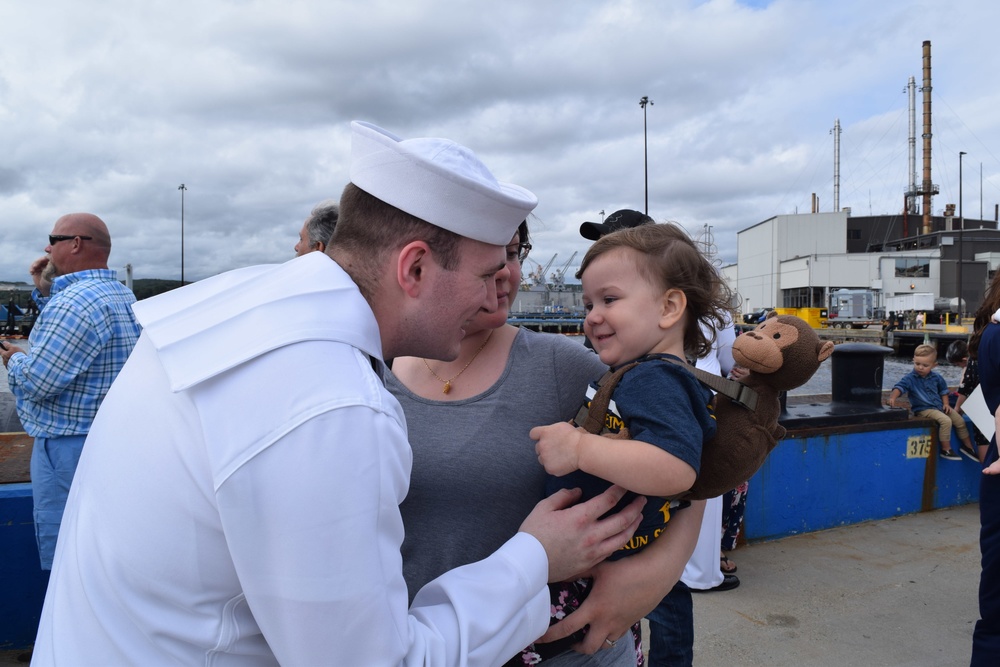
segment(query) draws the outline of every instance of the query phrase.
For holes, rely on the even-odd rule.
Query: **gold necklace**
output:
[[[439,381],[444,383],[443,394],[449,394],[451,390],[451,383],[465,371],[484,349],[489,341],[495,329],[492,329],[488,334],[484,342],[464,367],[454,376],[446,380],[437,375],[428,364],[426,359],[421,359],[428,371]]]

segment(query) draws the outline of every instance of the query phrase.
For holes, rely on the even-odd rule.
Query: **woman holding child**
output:
[[[507,247],[507,264],[496,276],[499,306],[496,312],[481,311],[468,325],[459,358],[449,363],[415,358],[396,358],[387,385],[405,409],[414,456],[410,493],[401,507],[407,537],[403,545],[404,572],[411,592],[444,570],[487,556],[493,544],[507,540],[544,492],[545,476],[529,433],[533,427],[566,421],[576,415],[588,383],[600,377],[608,368],[597,355],[564,336],[535,333],[505,324],[520,282],[521,264],[529,248],[526,223]],[[546,634],[545,640],[563,638],[588,624],[589,630],[577,648],[588,655],[569,650],[545,660],[545,665],[635,665],[640,658],[628,629],[657,605],[678,579],[697,539],[704,503],[693,503],[691,508],[675,512],[659,538],[637,556],[601,564],[585,575],[594,579],[585,602]],[[515,660],[530,664],[540,659],[536,653],[524,653]]]

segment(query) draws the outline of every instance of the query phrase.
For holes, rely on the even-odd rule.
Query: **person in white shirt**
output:
[[[623,494],[621,488],[587,503],[571,506],[579,495],[569,491],[543,500],[509,541],[489,558],[446,573],[420,589],[408,611],[400,554],[403,532],[398,506],[407,493],[411,456],[402,409],[381,382],[385,359],[409,355],[448,360],[457,356],[464,325],[481,309],[497,309],[494,275],[504,266],[505,245],[537,200],[527,189],[499,182],[468,149],[443,139],[403,140],[368,123],[352,123],[351,181],[344,190],[337,229],[329,253],[310,253],[283,264],[235,270],[135,305],[144,333],[97,414],[71,490],[34,650],[35,664],[174,664],[489,665],[501,663],[544,631],[548,622],[547,581],[563,580],[592,566],[628,540],[638,522],[641,502],[598,522]]]

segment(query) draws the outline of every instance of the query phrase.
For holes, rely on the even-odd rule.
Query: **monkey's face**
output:
[[[829,341],[822,342],[814,330],[800,318],[792,316],[779,316],[769,318],[750,331],[738,336],[733,346],[733,355],[736,362],[752,372],[767,376],[765,383],[779,390],[788,390],[802,385],[815,373],[821,362],[831,355],[835,344]]]
[[[795,345],[799,339],[799,331],[795,326],[781,322],[778,318],[770,318],[757,326],[756,328],[737,337],[733,347],[733,355],[736,362],[754,372],[768,374],[778,371],[784,365],[784,350]]]

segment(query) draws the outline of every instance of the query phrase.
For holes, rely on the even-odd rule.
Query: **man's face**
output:
[[[504,247],[487,244],[469,239],[463,238],[459,244],[460,262],[455,271],[446,271],[435,263],[433,274],[426,295],[423,323],[425,334],[419,337],[425,350],[420,356],[444,360],[451,360],[457,357],[462,339],[473,317],[482,311],[495,312],[498,307],[496,274],[506,268]]]
[[[308,223],[308,219],[303,225],[299,233],[299,240],[294,247],[297,257],[316,250],[313,246],[309,238],[307,227]]]
[[[914,370],[922,377],[926,377],[933,369],[936,365],[936,358],[929,356],[914,356],[913,360],[914,366]]]
[[[482,307],[466,328],[466,334],[470,334],[487,329],[495,329],[501,326],[506,322],[512,305],[518,293],[522,273],[521,264],[518,258],[519,248],[519,234],[515,234],[510,243],[505,249],[506,261],[505,267],[494,275],[494,280],[496,288],[497,308],[490,312]]]
[[[60,241],[46,246],[45,251],[49,257],[49,266],[53,276],[62,275],[66,266],[66,262],[69,258],[70,254],[76,243],[81,242],[74,238]],[[61,218],[54,224],[51,235],[56,236],[69,236],[83,233],[73,228],[73,223],[65,218]]]

